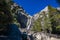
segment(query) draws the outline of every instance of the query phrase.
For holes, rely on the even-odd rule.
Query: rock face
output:
[[[29,26],[30,25],[30,21],[32,20],[30,20],[32,16],[31,16],[27,13],[25,11],[21,6],[19,6],[15,3],[14,2],[12,6],[11,4],[11,11],[12,9],[14,14],[12,15],[16,15],[16,18],[19,23],[21,27],[21,28],[25,28]]]
[[[20,24],[21,24],[21,28],[26,28],[28,17],[27,19],[26,15],[23,14],[25,13],[21,13],[21,10],[18,10],[17,13],[17,19]],[[22,9],[22,11],[23,11],[23,10]]]
[[[33,19],[36,20],[40,17],[42,17],[43,13],[41,12],[45,11],[46,15],[47,14],[49,10],[48,11],[48,6],[47,6],[39,12],[33,15]]]
[[[37,20],[39,16],[38,12],[37,14],[33,15],[33,19],[36,20]]]
[[[60,38],[52,37],[51,35],[51,37],[48,35],[44,33],[40,32],[41,33],[38,32],[36,33],[34,33],[33,36],[34,40],[60,40]]]
[[[21,28],[25,28],[29,26],[31,23],[30,24],[31,20],[31,16],[27,14],[26,15],[26,11],[25,13],[23,9],[22,10],[18,9],[16,15],[17,13],[17,19],[20,24],[21,24]]]

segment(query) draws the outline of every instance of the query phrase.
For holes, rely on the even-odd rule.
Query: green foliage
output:
[[[49,13],[45,14],[43,14],[44,18],[44,31],[45,31],[49,32],[47,31],[48,29],[51,33],[52,30],[50,18]],[[48,16],[47,17],[47,15],[48,15]]]
[[[57,31],[60,31],[60,26],[59,24],[56,28]]]
[[[60,12],[56,9],[55,9],[50,6],[49,9],[50,12],[49,13],[51,24],[52,29],[52,33],[58,33],[58,30],[60,33]]]
[[[34,23],[32,30],[37,32],[41,32],[41,27],[40,18],[38,18]]]
[[[1,0],[0,3],[0,20],[1,22],[0,23],[12,23],[13,19],[13,17],[11,13],[11,12],[10,8],[11,10],[10,5],[5,1],[7,0]],[[7,21],[6,22],[6,20],[7,20]]]
[[[57,33],[60,32],[60,13],[57,9],[53,8],[50,6],[48,6],[49,12],[50,13],[46,13],[46,15],[44,11],[42,15],[43,15],[42,19],[40,16],[34,23],[33,28],[34,31],[41,31],[42,28],[44,31],[50,30],[49,31],[53,33]],[[43,29],[41,23],[41,22],[44,17],[43,23],[44,21]],[[47,14],[48,16],[49,17],[46,16]]]
[[[16,18],[17,18],[17,15],[15,14],[17,9],[19,9],[19,6],[14,7],[11,11],[13,16],[13,23],[15,24],[19,27],[20,27],[20,23],[18,22]],[[15,2],[11,1],[9,2],[10,6],[14,4],[14,3]]]
[[[54,8],[49,5],[48,8],[50,12],[56,12],[58,10]]]
[[[19,26],[21,25],[17,22],[16,18],[15,11],[13,12],[12,13],[11,6],[13,4],[12,1],[8,3],[7,4],[6,0],[1,0],[0,3],[0,23],[3,24],[7,24],[5,23],[9,24],[7,23],[13,23]],[[17,9],[18,8],[14,9],[17,10]]]

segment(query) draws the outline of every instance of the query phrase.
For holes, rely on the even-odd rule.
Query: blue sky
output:
[[[40,11],[45,7],[48,5],[50,5],[54,7],[58,7],[58,5],[56,1],[57,0],[15,0],[13,1],[17,3],[17,4],[22,6],[26,12],[30,14],[30,15],[34,15],[36,13]]]

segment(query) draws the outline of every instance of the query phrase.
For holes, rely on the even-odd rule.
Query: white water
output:
[[[29,20],[28,18],[27,30],[29,30],[31,25],[32,18],[31,16]]]

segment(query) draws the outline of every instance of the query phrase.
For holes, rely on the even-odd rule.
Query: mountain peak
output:
[[[53,9],[51,8],[56,9],[50,5],[47,6],[40,11],[41,12],[45,11],[46,12],[47,12],[51,9],[49,8]]]
[[[40,11],[41,12],[46,11],[47,13],[48,9],[48,6],[45,7],[45,8]]]

